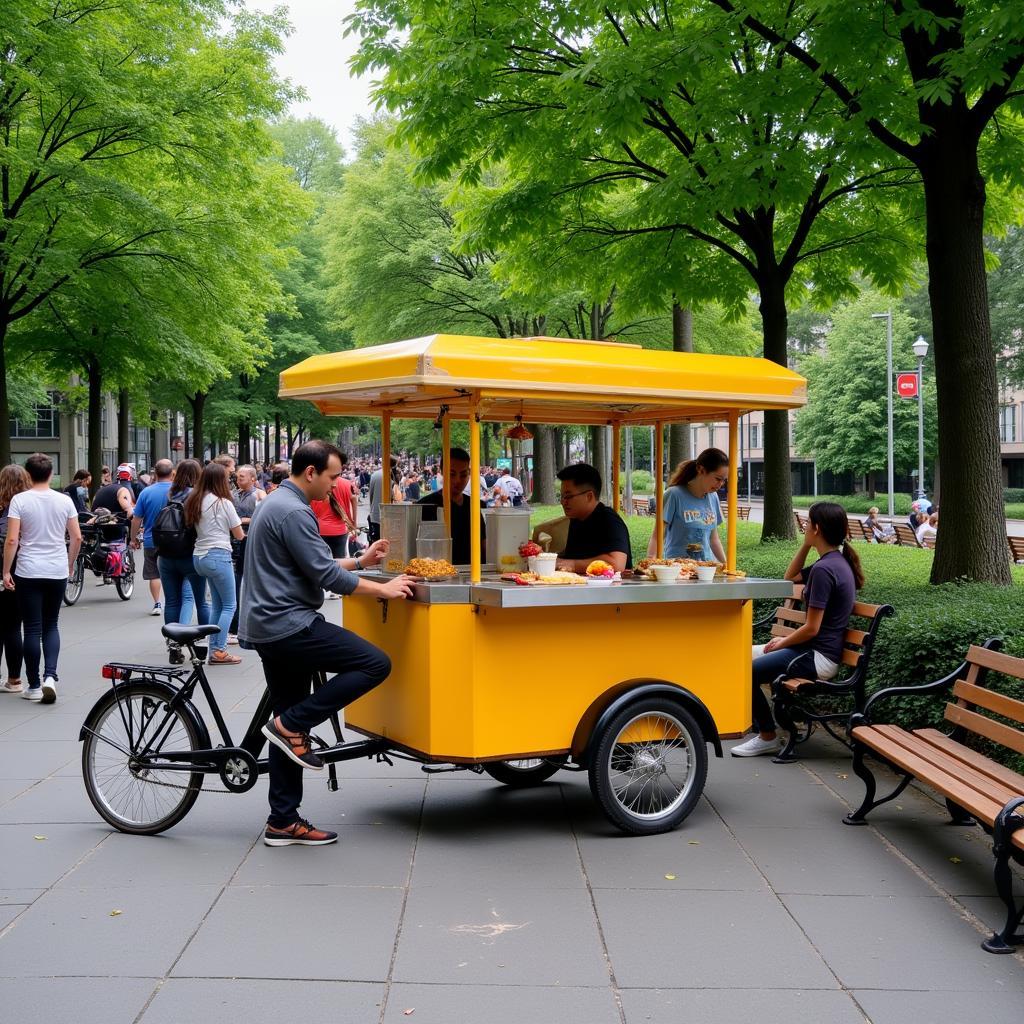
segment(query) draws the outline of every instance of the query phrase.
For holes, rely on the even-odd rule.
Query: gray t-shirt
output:
[[[285,638],[305,629],[316,617],[323,600],[323,590],[341,594],[352,594],[359,582],[358,576],[340,567],[319,532],[315,514],[304,494],[291,481],[286,481],[255,507],[247,536],[241,594],[238,636],[248,645],[257,645]]]
[[[383,482],[383,470],[377,470],[371,475],[369,485],[369,502],[368,521],[375,523],[380,523],[381,519],[381,502]]]

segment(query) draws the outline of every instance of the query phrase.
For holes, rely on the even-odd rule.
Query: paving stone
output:
[[[405,886],[409,876],[415,833],[405,828],[342,825],[327,818],[318,818],[317,824],[339,831],[339,839],[336,844],[316,850],[312,858],[309,849],[301,847],[268,848],[260,839],[247,855],[233,881],[238,886],[293,885]]]
[[[95,977],[60,977],[26,978],[0,979],[0,1002],[5,1020],[45,1024],[72,1021],[76,1024],[133,1024],[156,984],[156,979]]]
[[[0,977],[49,977],[69,975],[97,977],[160,977],[167,971],[221,890],[215,886],[181,886],[156,890],[136,887],[74,889],[67,886],[49,891],[24,912],[0,942]]]
[[[986,955],[977,947],[983,937],[942,898],[789,895],[781,898],[846,988],[965,990],[984,991],[994,987],[1024,995],[1024,972],[1014,958]]]
[[[802,773],[798,776],[774,778],[755,787],[747,783],[709,781],[705,790],[705,798],[731,828],[787,826],[831,828],[837,827],[849,808],[819,783],[807,782],[807,776]],[[799,767],[795,766],[775,766],[799,772]]]
[[[202,1024],[213,1021],[262,1023],[295,1019],[297,1008],[301,1008],[300,1017],[308,1020],[368,1024],[378,1019],[384,991],[384,984],[331,982],[271,981],[254,978],[232,979],[201,979],[171,978],[163,983],[141,1019],[142,1024],[180,1024],[189,1020]]]
[[[44,778],[60,769],[76,758],[80,756],[80,749],[77,743],[70,739],[65,741],[19,741],[5,736],[0,746],[0,779]]]
[[[449,984],[596,986],[607,984],[608,974],[589,897],[581,886],[580,890],[543,889],[488,893],[460,887],[446,889],[423,887],[410,891],[395,967],[395,981]]]
[[[32,779],[12,779],[8,780],[0,780],[0,807],[24,792],[28,789],[37,784],[38,780]]]
[[[627,1024],[748,1024],[755,1021],[759,1024],[789,1024],[803,1020],[825,1024],[863,1024],[864,1018],[849,995],[839,990],[799,990],[772,988],[750,989],[731,987],[726,989],[623,989],[620,995]]]
[[[52,777],[43,780],[22,791],[20,795],[0,806],[0,823],[7,824],[42,822],[95,824],[100,820],[87,795],[81,779]]]
[[[994,986],[983,993],[976,992],[855,990],[852,994],[864,1009],[873,1024],[906,1024],[911,1021],[915,1024],[957,1024],[978,1019],[996,1022],[1018,1021],[1021,1016],[1021,990]],[[988,955],[978,949],[978,955]]]
[[[420,985],[399,983],[391,986],[383,1024],[406,1024],[412,1020],[420,1024],[530,1024],[553,1021],[563,1024],[619,1024],[620,1019],[610,987],[595,988],[542,987],[518,985],[493,986],[475,985]]]
[[[0,862],[16,866],[8,881],[23,888],[48,888],[111,834],[107,828],[88,824],[76,825],[29,823],[13,825],[0,825]]]
[[[618,985],[625,987],[664,988],[727,988],[741,983],[752,988],[770,988],[800,980],[807,988],[837,988],[834,977],[775,896],[750,892],[596,890],[594,897]]]
[[[369,888],[295,884],[276,886],[232,886],[227,889],[190,944],[172,974],[182,977],[219,977],[296,978],[356,981],[383,981],[387,978],[402,901],[402,890],[395,888]],[[301,867],[296,882],[302,882]],[[306,854],[321,851],[305,849]]]
[[[877,835],[866,829],[852,829],[839,824],[833,829],[807,828],[738,828],[735,834],[775,891],[782,893],[933,896],[933,889],[884,845]]]
[[[39,888],[13,888],[15,889],[0,890],[0,906],[15,905],[29,905],[41,896],[47,890]]]
[[[386,825],[415,830],[419,822],[420,812],[427,783],[425,779],[390,778],[386,775],[381,779],[353,778],[343,780],[337,792],[331,792],[319,779],[305,784],[302,813],[315,823],[333,822],[340,825]]]

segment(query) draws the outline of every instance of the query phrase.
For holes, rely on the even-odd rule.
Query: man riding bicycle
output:
[[[385,680],[391,671],[388,655],[353,633],[325,620],[319,612],[324,590],[344,595],[358,593],[394,600],[412,596],[411,582],[403,575],[382,584],[361,578],[352,572],[378,563],[386,552],[388,543],[379,540],[358,558],[334,559],[320,533],[310,501],[325,499],[342,470],[341,451],[327,442],[312,439],[293,452],[290,477],[255,508],[248,531],[242,584],[239,638],[243,645],[258,650],[276,716],[262,729],[269,741],[269,816],[263,842],[268,846],[323,845],[337,841],[337,833],[316,828],[299,816],[303,769],[322,770],[324,765],[312,748],[309,731]],[[313,674],[320,670],[333,673],[324,686],[310,693]]]

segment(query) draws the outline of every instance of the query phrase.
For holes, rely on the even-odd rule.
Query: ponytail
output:
[[[808,510],[808,516],[812,524],[817,527],[826,542],[840,550],[849,565],[853,575],[856,589],[860,590],[864,585],[865,579],[860,559],[849,541],[847,534],[848,518],[845,509],[836,503],[828,502],[815,502]]]
[[[698,474],[699,470],[709,473],[728,465],[729,461],[725,452],[716,448],[708,448],[701,452],[696,459],[692,459],[679,464],[669,480],[669,486],[680,486],[690,483]]]

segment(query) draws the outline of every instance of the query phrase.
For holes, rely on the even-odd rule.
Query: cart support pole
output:
[[[480,424],[478,418],[478,410],[479,396],[474,393],[469,406],[470,474],[470,513],[471,583],[481,582],[480,529],[479,490],[480,468]]]
[[[442,466],[443,474],[442,478],[443,510],[444,519],[448,535],[452,536],[451,519],[451,495],[446,476],[451,472],[449,463],[451,443],[450,438],[450,415],[446,410],[442,415]]]
[[[735,571],[737,558],[738,479],[738,453],[739,425],[738,414],[734,412],[729,414],[729,452],[727,542],[727,569]]]
[[[655,508],[656,520],[655,527],[657,542],[657,558],[664,558],[664,523],[663,519],[664,497],[663,475],[664,457],[664,424],[661,420],[655,423],[655,454],[654,458],[656,497],[656,504]]]
[[[617,421],[612,424],[612,475],[613,509],[617,512],[621,512],[620,483],[620,468],[621,464],[620,451],[621,429],[620,425]]]
[[[381,420],[382,458],[382,471],[381,504],[391,503],[392,486],[390,461],[391,455],[390,449],[391,445],[391,416],[389,412],[383,412]]]

